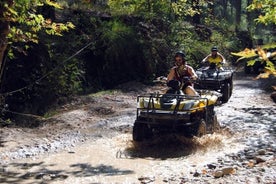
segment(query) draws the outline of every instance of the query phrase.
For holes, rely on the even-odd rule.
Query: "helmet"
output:
[[[217,46],[213,46],[211,49],[211,51],[218,51],[218,50]]]
[[[175,57],[177,56],[181,56],[179,57],[185,58],[185,53],[182,51],[178,51],[175,53]]]

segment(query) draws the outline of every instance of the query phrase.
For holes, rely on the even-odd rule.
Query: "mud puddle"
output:
[[[228,103],[215,107],[222,130],[212,135],[206,135],[200,138],[187,139],[182,137],[166,136],[138,144],[132,141],[132,126],[135,119],[135,106],[129,105],[135,103],[133,96],[129,98],[125,95],[107,98],[112,100],[107,108],[99,108],[104,111],[112,109],[117,110],[121,108],[124,113],[102,118],[95,118],[95,113],[79,110],[73,111],[69,116],[65,114],[62,120],[70,123],[63,135],[55,137],[57,143],[64,143],[59,149],[54,149],[50,146],[46,152],[30,155],[30,158],[10,159],[1,167],[0,178],[1,183],[49,183],[64,184],[81,183],[85,184],[96,183],[108,184],[113,183],[188,183],[272,183],[276,181],[276,163],[275,159],[276,147],[276,124],[276,108],[268,94],[257,88],[258,84],[250,79],[242,77],[234,80],[234,92]],[[85,109],[96,109],[93,104]],[[45,126],[42,131],[50,131],[49,127]],[[29,150],[24,147],[23,151],[34,150],[31,145]],[[51,128],[62,128],[57,125]],[[226,170],[230,172],[220,174]]]
[[[193,178],[193,173],[200,169],[203,169],[205,165],[216,161],[217,157],[221,157],[225,154],[235,152],[243,148],[225,135],[219,134],[208,135],[198,138],[191,139],[169,136],[138,144],[132,142],[131,134],[118,134],[110,138],[103,138],[87,142],[76,147],[58,153],[21,160],[3,168],[7,174],[6,183],[40,183],[38,182],[51,183],[140,183],[139,180],[152,180],[156,183],[161,183],[167,178],[172,178],[175,176],[185,176],[187,180]]]

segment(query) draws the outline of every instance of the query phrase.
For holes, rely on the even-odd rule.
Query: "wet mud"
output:
[[[240,75],[235,77],[233,94],[228,103],[222,104],[215,108],[222,129],[214,134],[209,134],[199,138],[188,138],[171,135],[163,135],[142,143],[132,142],[132,128],[136,113],[136,98],[137,94],[164,90],[164,86],[155,86],[151,87],[134,84],[128,84],[116,92],[86,97],[76,104],[70,105],[74,107],[44,122],[38,127],[34,129],[18,127],[1,127],[0,151],[1,164],[0,173],[0,183],[83,183],[178,183],[276,183],[276,161],[275,157],[276,149],[276,107],[269,94],[259,88],[261,81],[252,80],[252,77]]]

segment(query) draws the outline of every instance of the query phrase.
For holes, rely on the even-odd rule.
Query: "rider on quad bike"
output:
[[[210,54],[203,59],[202,62],[202,63],[206,65],[204,66],[209,66],[210,69],[216,69],[223,70],[222,65],[223,65],[227,62],[226,61],[224,57],[221,53],[218,52],[218,48],[215,46],[214,45],[211,49],[211,54]]]
[[[233,86],[233,71],[231,67],[227,66],[224,65],[226,62],[225,58],[219,53],[217,47],[212,47],[211,52],[213,52],[201,61],[205,64],[208,63],[207,68],[206,65],[196,70],[198,77],[197,83],[195,85],[195,89],[199,90],[200,89],[214,90],[222,94],[222,96],[219,101],[225,103],[228,101],[232,94]],[[222,64],[224,67],[225,68],[222,68]]]
[[[187,65],[184,52],[180,51],[178,51],[177,53],[176,51],[174,58],[175,62],[175,66],[171,68],[169,73],[167,77],[167,83],[168,87],[171,87],[173,91],[174,90],[178,91],[180,89],[184,92],[182,93],[192,96],[198,96],[198,94],[195,89],[194,90],[193,83],[189,79],[196,80],[198,76],[197,75],[195,72],[195,71],[191,66]]]

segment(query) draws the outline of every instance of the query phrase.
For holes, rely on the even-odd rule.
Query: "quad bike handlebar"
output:
[[[173,89],[178,90],[180,89],[183,84],[188,83],[197,83],[198,79],[194,79],[191,77],[186,76],[184,77],[183,77],[181,81],[175,80],[171,80],[167,82],[167,86]]]

